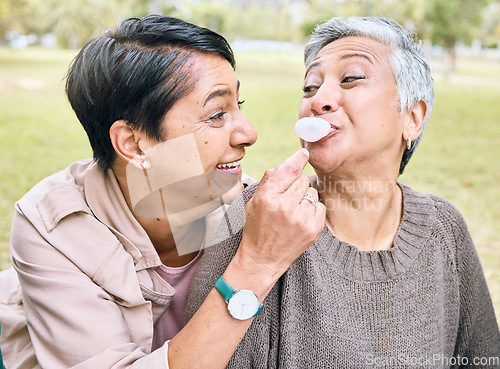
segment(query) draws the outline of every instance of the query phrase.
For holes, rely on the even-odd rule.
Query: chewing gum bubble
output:
[[[315,142],[326,136],[331,130],[331,126],[328,122],[323,119],[314,117],[306,117],[298,120],[295,126],[295,131],[298,136],[302,139],[309,142]]]

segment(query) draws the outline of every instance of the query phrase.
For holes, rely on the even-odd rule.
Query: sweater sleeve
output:
[[[465,359],[456,361],[468,368],[492,368],[497,366],[500,359],[500,335],[491,299],[480,260],[464,219],[457,209],[448,203],[442,214],[450,220],[457,252],[456,256],[460,298],[460,310],[459,327],[454,357]]]

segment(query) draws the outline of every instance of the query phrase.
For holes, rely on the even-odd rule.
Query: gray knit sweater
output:
[[[316,368],[500,368],[500,336],[488,290],[478,256],[462,216],[447,200],[432,194],[420,194],[401,184],[403,192],[403,217],[392,249],[375,252],[364,252],[338,239],[324,226],[317,242],[295,261],[274,287],[265,300],[263,309],[256,318],[231,359],[228,368],[287,368],[291,369]],[[228,231],[227,227],[221,227],[215,245],[207,249],[193,284],[188,305],[188,317],[192,316],[234,255],[241,239],[244,205],[256,189],[252,185],[235,201],[228,212],[231,230],[241,230],[236,233]]]

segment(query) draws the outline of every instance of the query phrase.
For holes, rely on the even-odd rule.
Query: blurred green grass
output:
[[[419,191],[437,193],[450,199],[464,214],[481,257],[499,321],[500,317],[500,242],[496,236],[500,233],[500,119],[500,62],[465,59],[457,62],[457,77],[468,77],[443,79],[437,74],[435,86],[436,100],[429,127],[417,151],[400,180]],[[75,53],[71,51],[35,49],[17,50],[0,49],[0,270],[9,266],[9,235],[14,202],[42,178],[65,167],[73,161],[91,156],[91,151],[84,132],[72,112],[64,94],[64,74]],[[301,95],[303,71],[301,52],[237,52],[237,73],[241,83],[241,99],[246,100],[243,110],[255,126],[259,134],[258,142],[249,149],[243,163],[245,172],[257,179],[269,168],[277,165],[299,148],[299,143],[293,129]],[[312,170],[309,166],[305,171],[311,175]]]

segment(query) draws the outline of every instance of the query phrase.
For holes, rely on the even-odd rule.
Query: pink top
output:
[[[181,267],[168,267],[162,264],[155,270],[161,277],[175,289],[175,293],[167,310],[158,320],[154,327],[152,349],[153,351],[162,346],[164,342],[171,339],[184,327],[186,320],[186,307],[189,290],[203,252],[201,250],[194,259],[186,265]]]

